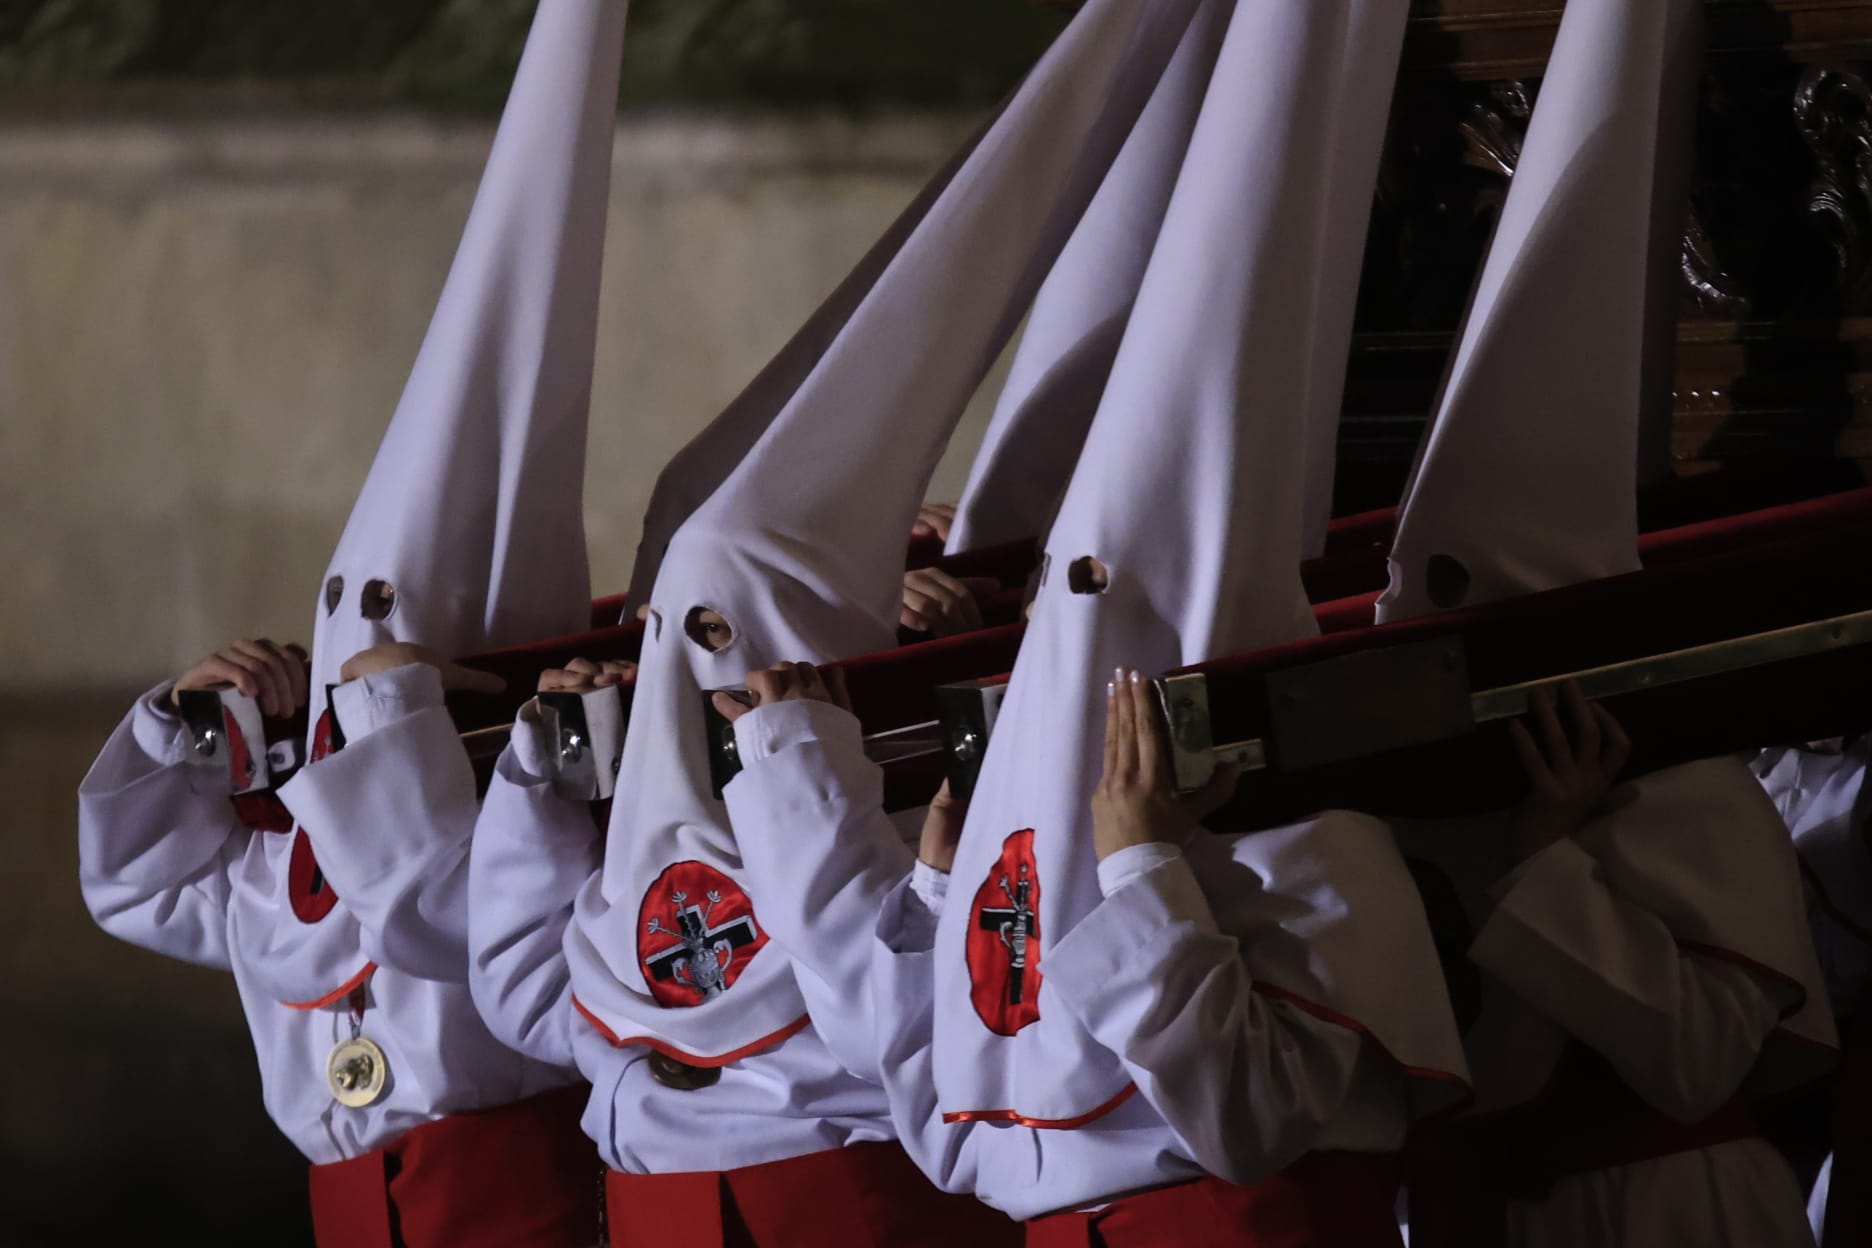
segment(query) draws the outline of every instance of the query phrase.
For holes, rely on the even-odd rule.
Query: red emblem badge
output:
[[[320,714],[314,729],[310,752],[310,762],[315,763],[329,756],[334,750],[334,722],[330,708]]]
[[[289,902],[296,917],[307,924],[319,922],[330,913],[338,901],[338,896],[324,876],[316,860],[311,843],[304,830],[295,825],[288,875]],[[314,729],[310,760],[315,763],[330,755],[333,749],[332,715],[328,708],[320,717]]]
[[[994,1033],[1010,1037],[1039,1018],[1038,994],[1041,986],[1039,928],[1040,885],[1033,850],[1034,830],[1026,829],[1010,835],[971,904],[966,953],[971,985],[971,1002],[985,1025]]]
[[[638,936],[640,965],[654,998],[665,1007],[693,1006],[728,991],[769,938],[756,922],[752,901],[729,877],[712,867],[694,860],[676,863],[665,869],[648,889],[641,904]]]

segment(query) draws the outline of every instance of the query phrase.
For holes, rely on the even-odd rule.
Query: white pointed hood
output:
[[[1687,185],[1663,181],[1691,140],[1700,19],[1697,4],[1684,0],[1570,0],[1514,178],[1435,417],[1404,499],[1392,554],[1392,584],[1378,603],[1379,622],[1632,571],[1638,568],[1636,500],[1640,402],[1654,368],[1647,356],[1672,347],[1649,334],[1657,301],[1675,300],[1675,258],[1687,205]]]
[[[1051,522],[1085,441],[1159,233],[1218,52],[1220,26],[1211,39],[1188,42],[1173,65],[1037,298],[959,503],[947,547],[951,554],[1041,535]],[[1330,512],[1339,412],[1364,249],[1361,243],[1333,249],[1323,271],[1318,351],[1312,393],[1318,407],[1335,418],[1311,421],[1307,456],[1307,558],[1321,553]],[[1349,179],[1323,198],[1331,237],[1362,240],[1368,231],[1375,170],[1386,132],[1380,127],[1341,137],[1347,147],[1332,161],[1332,175]],[[1381,41],[1351,40],[1339,82],[1367,107],[1388,102],[1397,65],[1379,63],[1388,53]]]
[[[582,513],[582,487],[625,0],[545,0],[539,7],[464,235],[417,361],[321,585],[312,654],[314,709],[346,658],[381,641],[414,641],[451,656],[577,631],[588,623],[590,591]],[[373,600],[379,582],[395,589],[387,616]]]
[[[953,553],[1042,535],[1051,521],[1084,443],[1157,239],[1220,47],[1225,22],[1213,19],[1196,21],[1037,297],[959,503],[947,547]]]
[[[589,619],[589,591],[580,500],[625,0],[544,0],[534,24],[457,257],[416,365],[326,574],[314,626],[310,758],[322,758],[332,739],[323,693],[348,657],[384,640],[414,641],[451,655],[577,630]],[[370,973],[356,924],[322,879],[306,832],[295,829],[275,898],[241,889],[231,918],[258,989],[295,1008],[317,1008],[341,997]],[[362,606],[373,581],[395,588],[382,619],[367,618]]]
[[[1638,570],[1636,492],[1643,409],[1669,366],[1674,334],[1659,338],[1659,301],[1675,299],[1675,265],[1688,198],[1681,167],[1691,143],[1702,29],[1699,0],[1569,0],[1514,181],[1438,411],[1401,512],[1380,622],[1542,591]],[[1824,992],[1804,926],[1799,872],[1776,814],[1737,759],[1721,757],[1653,773],[1629,785],[1628,801],[1578,834],[1611,884],[1665,920],[1679,940],[1800,985],[1806,1002],[1783,1026],[1795,1042],[1775,1045],[1753,1080],[1759,1091],[1785,1086],[1814,1074],[1834,1039]]]
[[[1082,1127],[1122,1100],[1129,1082],[1116,1056],[1099,1046],[1045,986],[1046,955],[1100,900],[1088,805],[1100,772],[1105,682],[1116,664],[1158,671],[1312,634],[1315,624],[1298,574],[1306,525],[1305,457],[1315,421],[1337,419],[1312,401],[1320,352],[1334,349],[1331,313],[1345,293],[1321,286],[1328,273],[1351,285],[1357,269],[1334,264],[1334,252],[1363,242],[1336,234],[1328,198],[1375,182],[1377,145],[1364,136],[1383,127],[1390,92],[1346,89],[1349,64],[1397,66],[1407,7],[1392,0],[1257,0],[1217,8],[1229,29],[1152,258],[1084,450],[1046,544],[1044,581],[973,799],[937,936],[935,1065],[939,1106],[951,1120],[1015,1121],[1037,1127]],[[1018,985],[986,910],[1008,905],[1020,879],[1038,919]],[[1085,556],[1106,566],[1110,586],[1100,594],[1073,592],[1071,566]],[[1358,153],[1363,169],[1340,167],[1345,153]]]
[[[647,600],[675,532],[722,484],[777,417],[843,333],[846,326],[986,132],[986,125],[920,192],[827,299],[734,400],[672,458],[659,475],[648,504],[627,593],[630,611]]]
[[[785,957],[765,946],[723,803],[713,797],[704,746],[704,690],[739,684],[747,671],[781,660],[825,661],[890,647],[899,610],[904,542],[927,481],[961,412],[1007,339],[1128,134],[1189,20],[1196,0],[1143,4],[1127,0],[1094,0],[1068,26],[894,253],[813,368],[720,488],[684,523],[670,544],[655,583],[602,877],[582,891],[566,944],[579,1011],[620,1042],[645,1043],[696,1064],[718,1065],[776,1042],[804,1024],[804,1009]],[[734,644],[713,654],[686,635],[685,622],[700,607],[717,609],[734,628]],[[679,922],[706,936],[707,950],[676,971]]]

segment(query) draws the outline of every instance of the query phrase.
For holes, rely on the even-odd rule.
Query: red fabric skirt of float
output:
[[[790,1248],[795,1245],[837,1245],[841,1248],[1009,1248],[1020,1243],[1020,1225],[969,1197],[949,1195],[934,1187],[897,1144],[864,1143],[732,1171],[642,1175],[611,1171],[605,1183],[610,1248]]]
[[[598,1184],[602,1169],[592,1145],[578,1124],[590,1090],[580,1083],[503,1107],[454,1114],[410,1130],[385,1148],[342,1162],[310,1167],[310,1189],[315,1238],[319,1248],[557,1248],[594,1241],[599,1223]]]
[[[1395,1216],[1400,1161],[1394,1154],[1323,1152],[1308,1155],[1275,1176],[1251,1186],[1234,1185],[1212,1177],[1123,1198],[1095,1212],[1053,1214],[1028,1222],[1026,1248],[1295,1248],[1395,1248],[1402,1243]]]

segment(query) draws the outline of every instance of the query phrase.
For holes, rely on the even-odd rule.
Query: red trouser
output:
[[[597,1235],[599,1160],[578,1123],[590,1091],[579,1084],[502,1107],[456,1114],[414,1128],[384,1148],[344,1162],[310,1167],[310,1190],[315,1237],[319,1248],[561,1248],[590,1242]]]
[[[1323,1152],[1308,1155],[1271,1178],[1250,1186],[1234,1185],[1212,1177],[1123,1198],[1095,1212],[1052,1214],[1028,1222],[1026,1248],[1395,1248],[1402,1243],[1394,1215],[1400,1163],[1394,1154]]]
[[[605,1181],[610,1248],[919,1248],[1010,1248],[1020,1243],[1020,1225],[968,1197],[948,1195],[934,1187],[897,1144],[864,1143],[732,1171],[637,1175],[612,1171]]]

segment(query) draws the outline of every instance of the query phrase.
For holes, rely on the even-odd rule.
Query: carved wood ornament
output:
[[[1682,477],[1721,473],[1765,479],[1764,497],[1851,482],[1872,466],[1872,0],[1707,0],[1709,47],[1699,115],[1696,172],[1681,259],[1681,313],[1672,455]],[[1342,505],[1382,505],[1396,498],[1514,169],[1564,5],[1562,0],[1417,0],[1413,13],[1369,241],[1341,452]]]

